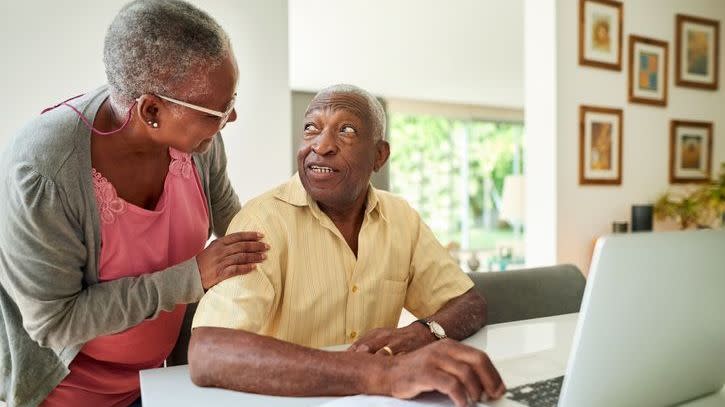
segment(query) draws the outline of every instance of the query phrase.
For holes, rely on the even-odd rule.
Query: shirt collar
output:
[[[295,173],[287,184],[278,190],[275,197],[291,205],[300,207],[309,206],[314,214],[318,219],[321,212],[317,204],[307,192],[304,187],[299,177],[299,173]],[[374,212],[378,214],[381,218],[387,222],[387,218],[384,213],[382,206],[379,199],[377,190],[370,183],[367,194],[366,216],[370,215]]]

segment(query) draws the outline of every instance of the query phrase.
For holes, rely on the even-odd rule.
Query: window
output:
[[[479,252],[485,258],[495,255],[503,242],[511,247],[523,247],[523,235],[509,223],[500,219],[503,186],[505,177],[514,174],[520,174],[523,167],[522,157],[523,125],[520,121],[497,121],[453,118],[441,115],[398,113],[393,111],[389,113],[391,150],[390,169],[390,191],[402,196],[418,211],[442,244],[457,243],[464,252]]]

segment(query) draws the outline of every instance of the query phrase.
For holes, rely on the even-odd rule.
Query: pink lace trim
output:
[[[172,159],[169,168],[169,172],[175,175],[179,175],[186,179],[188,179],[192,176],[193,166],[191,155],[186,153],[181,152],[170,147],[169,152]]]
[[[97,204],[102,222],[107,224],[112,223],[122,214],[127,210],[127,202],[118,196],[116,191],[112,184],[94,168],[92,168],[92,175],[93,183]],[[188,179],[192,177],[193,165],[191,155],[174,149],[170,148],[169,153],[171,157],[171,162],[169,168],[169,173]]]
[[[119,215],[125,212],[127,208],[125,201],[117,196],[116,190],[110,182],[97,171],[93,167],[92,172],[92,177],[97,204],[102,222],[107,224],[109,223],[113,223]]]

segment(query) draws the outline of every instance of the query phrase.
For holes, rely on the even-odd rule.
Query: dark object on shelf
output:
[[[633,205],[631,214],[632,218],[631,220],[632,228],[631,227],[632,232],[643,231],[652,231],[653,227],[653,222],[652,218],[653,212],[653,205]]]
[[[612,223],[612,233],[627,233],[628,231],[628,222],[624,221],[615,221],[613,222]]]

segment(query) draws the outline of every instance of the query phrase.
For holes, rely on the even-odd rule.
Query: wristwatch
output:
[[[430,330],[433,335],[438,339],[444,339],[447,337],[445,331],[441,325],[434,321],[430,320],[422,319],[414,321],[426,325]]]

